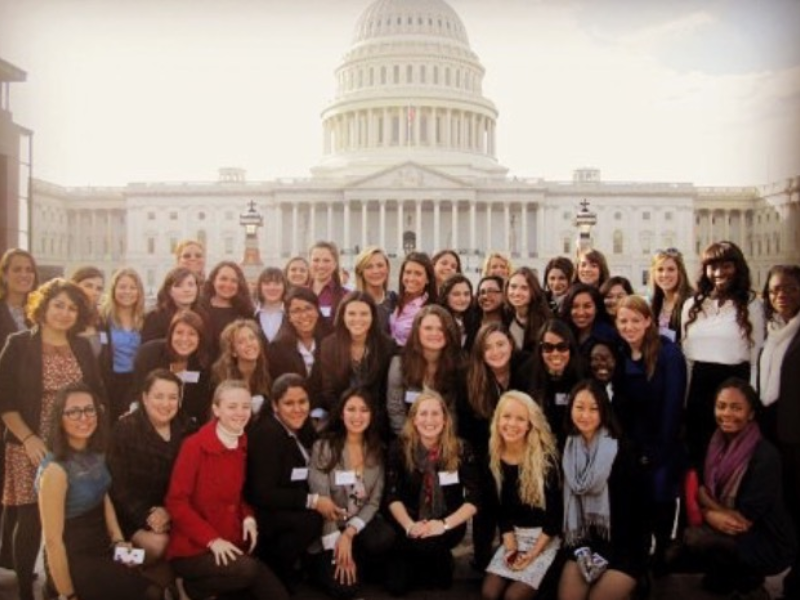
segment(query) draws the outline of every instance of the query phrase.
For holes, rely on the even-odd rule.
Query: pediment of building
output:
[[[354,181],[346,187],[352,190],[389,189],[403,188],[408,189],[463,189],[472,187],[462,180],[458,178],[433,168],[409,161],[405,163],[390,167],[378,172]]]

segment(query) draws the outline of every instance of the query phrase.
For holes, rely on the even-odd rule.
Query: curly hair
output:
[[[696,285],[696,291],[692,298],[692,304],[688,313],[688,319],[685,325],[686,337],[690,332],[690,327],[697,319],[702,310],[704,301],[712,296],[715,286],[708,274],[708,268],[715,264],[723,262],[731,262],[734,266],[734,276],[723,301],[731,300],[736,308],[736,321],[745,338],[753,345],[753,328],[749,318],[748,305],[754,299],[755,295],[751,289],[751,277],[750,270],[743,253],[737,245],[729,241],[721,241],[710,244],[703,253],[700,275]]]
[[[92,318],[93,314],[88,305],[86,295],[76,284],[61,278],[55,278],[43,284],[28,296],[26,307],[26,313],[29,320],[41,326],[44,322],[46,313],[52,300],[62,293],[66,295],[72,303],[76,305],[78,312],[75,323],[68,333],[73,335],[83,331],[87,328]]]
[[[239,315],[249,317],[253,315],[255,310],[249,290],[248,283],[240,266],[236,263],[232,261],[222,261],[217,263],[209,274],[203,286],[203,292],[201,302],[205,309],[211,308],[211,301],[216,293],[214,285],[216,279],[223,268],[229,268],[233,270],[237,278],[237,289],[236,294],[231,301],[231,305]]]
[[[431,400],[437,401],[444,415],[444,426],[440,438],[440,464],[442,470],[455,471],[459,468],[461,444],[456,435],[456,429],[452,412],[441,394],[429,388],[424,388],[410,407],[407,418],[401,432],[400,437],[406,467],[409,472],[413,472],[415,468],[414,454],[416,449],[422,442],[414,422],[423,402]]]
[[[225,327],[220,335],[220,353],[219,357],[212,367],[213,382],[218,383],[228,379],[247,380],[239,367],[238,359],[235,355],[235,343],[237,334],[244,329],[249,330],[256,338],[259,348],[259,353],[253,373],[248,382],[251,394],[261,394],[267,397],[272,385],[269,369],[268,359],[260,329],[254,320],[247,319],[236,319]]]
[[[39,284],[38,268],[35,260],[32,254],[25,250],[18,248],[11,248],[6,251],[0,259],[0,301],[5,300],[8,292],[8,284],[7,279],[12,260],[17,257],[22,257],[27,259],[30,263],[33,269],[34,277],[32,289],[36,289]]]
[[[513,390],[504,393],[500,398],[491,422],[489,443],[490,467],[498,492],[502,489],[503,475],[501,464],[505,443],[499,430],[499,424],[506,406],[513,402],[519,403],[527,410],[529,429],[526,434],[524,455],[519,467],[519,476],[518,489],[521,502],[529,506],[546,509],[545,484],[551,471],[559,472],[559,454],[555,437],[551,431],[546,417],[537,403],[526,393]]]
[[[481,271],[482,278],[491,274],[489,270],[491,263],[494,259],[499,259],[505,263],[507,271],[510,275],[513,270],[512,262],[507,256],[500,252],[496,251],[491,251],[486,256],[483,263]]]

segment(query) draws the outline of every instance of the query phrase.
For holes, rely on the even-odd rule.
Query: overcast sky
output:
[[[35,175],[62,185],[114,185],[137,181],[215,180],[219,166],[245,167],[250,180],[307,175],[322,153],[320,114],[335,91],[333,72],[350,45],[353,27],[370,0],[0,0],[0,56],[28,72],[28,82],[11,86],[14,120],[35,131]],[[564,181],[580,166],[599,167],[605,180],[685,181],[703,185],[760,185],[800,173],[800,0],[449,0],[464,22],[472,47],[487,70],[483,91],[498,107],[498,159],[514,175]]]

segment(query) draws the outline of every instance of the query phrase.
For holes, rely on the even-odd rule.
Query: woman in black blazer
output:
[[[14,569],[17,573],[20,600],[33,600],[33,571],[41,540],[41,527],[34,484],[36,470],[49,448],[48,433],[57,391],[65,385],[78,381],[86,383],[105,405],[105,394],[98,367],[89,342],[76,334],[85,328],[90,315],[83,292],[75,285],[62,279],[54,279],[44,284],[30,296],[27,307],[28,315],[35,325],[33,329],[10,335],[0,357],[0,413],[6,428],[6,476],[3,489],[3,503],[8,510],[3,527],[13,527],[12,538]]]
[[[800,371],[797,367],[800,363],[800,265],[781,265],[772,267],[769,272],[763,292],[768,333],[759,361],[759,390],[761,401],[766,407],[762,416],[762,429],[767,437],[776,444],[781,453],[783,467],[785,503],[791,514],[796,530],[796,539],[800,540],[800,429],[796,426],[800,419]],[[800,595],[800,559],[796,558],[791,570],[784,580],[784,597],[793,598]]]
[[[333,332],[323,340],[321,348],[321,405],[330,412],[346,390],[352,387],[366,388],[371,400],[372,418],[377,431],[384,440],[388,440],[389,427],[385,404],[386,390],[386,379],[391,359],[397,348],[395,343],[382,329],[378,309],[372,297],[367,292],[355,291],[348,293],[339,305]]]
[[[317,296],[309,288],[292,287],[286,295],[285,304],[288,317],[274,341],[268,347],[268,361],[273,382],[283,374],[292,373],[300,375],[307,380],[307,386],[312,408],[311,417],[319,421],[324,421],[327,412],[321,399],[321,389],[320,354],[323,339],[330,331],[320,312]]]
[[[165,339],[151,340],[140,347],[135,360],[133,384],[130,391],[132,401],[138,401],[148,374],[152,371],[159,368],[167,369],[178,375],[183,382],[183,397],[180,411],[193,421],[193,428],[198,428],[210,418],[211,397],[210,370],[207,355],[207,338],[203,320],[198,314],[190,310],[182,310],[175,314]]]
[[[276,379],[271,392],[273,414],[260,419],[248,436],[246,498],[255,511],[259,534],[256,555],[268,564],[291,591],[298,583],[300,575],[296,569],[297,561],[315,538],[321,534],[323,519],[337,520],[341,513],[330,498],[310,493],[308,479],[311,450],[316,434],[309,419],[311,405],[306,381],[300,374],[288,373]]]

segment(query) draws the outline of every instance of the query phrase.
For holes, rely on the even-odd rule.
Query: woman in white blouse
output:
[[[717,387],[728,378],[736,376],[755,384],[758,354],[764,342],[765,328],[763,305],[751,289],[750,271],[741,249],[730,241],[713,242],[702,254],[702,271],[696,286],[696,293],[684,303],[682,313],[682,346],[689,368],[690,380],[686,406],[686,433],[692,464],[701,468],[709,440],[716,427],[713,405]]]

